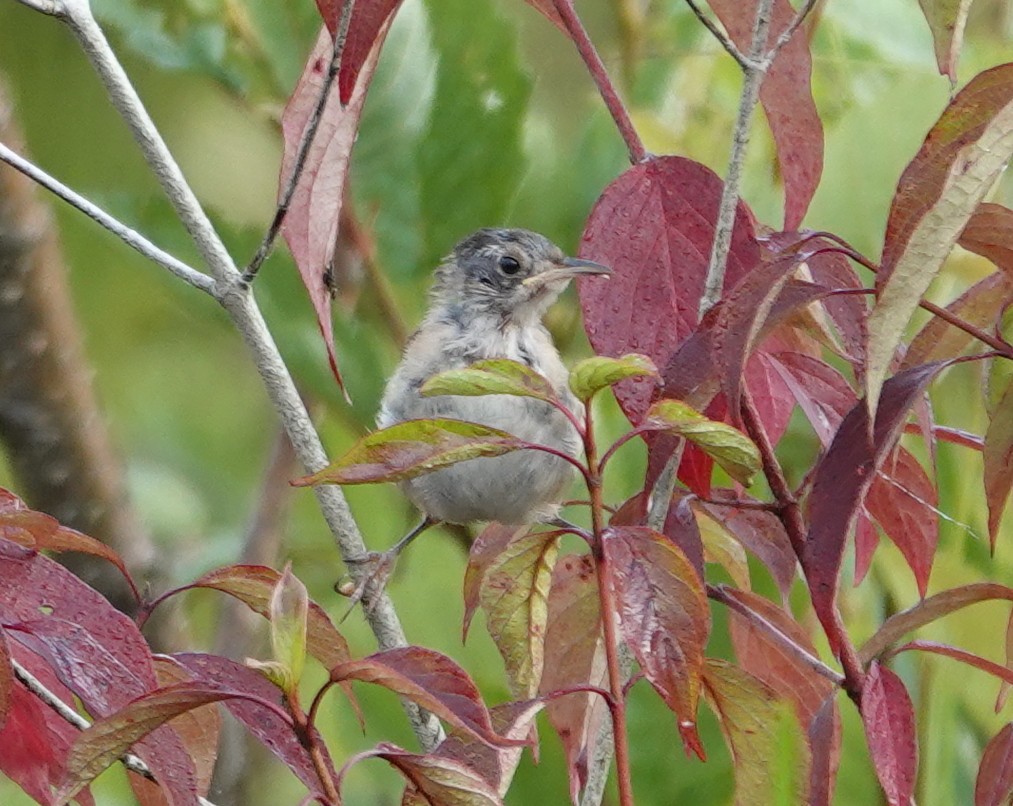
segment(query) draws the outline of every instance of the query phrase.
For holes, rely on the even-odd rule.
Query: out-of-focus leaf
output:
[[[877,472],[895,445],[911,407],[948,362],[937,362],[900,372],[886,382],[870,435],[869,408],[861,400],[844,419],[829,449],[816,467],[809,503],[810,525],[803,562],[810,588],[814,609],[828,631],[833,651],[839,650],[834,637],[836,631],[833,625],[840,570],[846,539],[856,522],[866,493],[876,477]]]
[[[992,261],[1009,279],[1013,280],[1013,210],[995,203],[983,202],[978,207],[968,221],[958,240],[961,246]]]
[[[947,310],[970,324],[990,331],[998,321],[1003,305],[1013,297],[1013,274],[994,273],[973,285],[959,297],[947,306]],[[953,326],[944,320],[937,317],[929,321],[915,337],[907,349],[901,367],[905,369],[921,364],[952,357],[961,354],[974,339],[964,330]]]
[[[950,645],[937,642],[922,640],[914,640],[896,648],[893,654],[915,650],[935,654],[954,659],[992,675],[1008,684],[1013,684],[1013,669],[1003,666],[976,654]]]
[[[213,704],[189,711],[174,718],[173,726],[185,746],[190,757],[194,762],[198,794],[204,796],[208,794],[217,757],[222,720],[220,712]],[[157,654],[153,659],[159,686],[163,688],[175,684],[192,680],[192,675],[177,661],[171,657]]]
[[[558,551],[559,532],[522,533],[503,546],[483,571],[479,596],[489,633],[503,658],[515,699],[529,699],[537,693],[543,669],[549,586]]]
[[[811,85],[812,63],[808,39],[804,26],[800,26],[781,49],[764,77],[759,96],[775,143],[779,168],[785,185],[785,208],[784,229],[793,230],[799,227],[819,183],[822,171],[824,138],[823,128],[813,97]],[[749,53],[757,3],[737,0],[710,0],[709,4],[741,52]],[[767,47],[772,46],[793,21],[796,13],[789,0],[775,0],[772,5]]]
[[[1013,483],[1013,382],[1011,382],[993,412],[985,436],[983,456],[984,462],[984,481],[986,500],[988,507],[988,525],[991,549],[994,551],[1000,523]]]
[[[702,759],[705,755],[697,733],[696,714],[700,691],[704,649],[710,630],[710,616],[705,592],[696,571],[680,549],[663,535],[645,527],[620,526],[607,529],[603,542],[603,550],[611,571],[623,635],[638,661],[645,676],[677,717],[679,730],[687,752],[692,751]]]
[[[72,747],[66,761],[66,774],[56,799],[60,804],[65,803],[126,752],[139,740],[178,715],[207,704],[237,697],[243,697],[242,693],[216,686],[212,687],[191,681],[173,685],[148,692],[112,714],[95,721],[91,726],[82,732]]]
[[[269,602],[269,614],[273,659],[285,669],[286,685],[282,688],[288,693],[294,693],[302,676],[307,648],[307,628],[309,604],[308,593],[303,583],[292,574],[290,564],[288,564],[275,586]]]
[[[410,784],[402,801],[403,806],[502,806],[502,801],[495,787],[469,765],[458,760],[435,754],[423,755],[409,752],[389,743],[381,743],[375,748],[355,756],[354,762],[372,757],[384,759],[403,774]]]
[[[281,577],[280,572],[266,566],[252,565],[235,565],[215,569],[181,589],[200,588],[210,588],[226,593],[243,602],[252,610],[265,618],[269,618],[270,598]],[[336,628],[327,613],[316,603],[311,601],[308,608],[307,633],[307,650],[327,668],[349,659],[351,655],[346,641]]]
[[[868,407],[874,412],[894,354],[909,320],[976,208],[1013,155],[1013,63],[992,68],[976,76],[949,104],[900,179],[888,219],[880,271],[877,276],[877,302],[870,315],[866,383]]]
[[[683,437],[699,447],[719,464],[732,478],[746,486],[750,484],[753,477],[760,469],[760,458],[758,449],[744,434],[727,424],[710,420],[690,407],[676,400],[661,400],[653,405],[645,416],[644,426],[656,430],[663,430],[672,435]]]
[[[804,733],[790,704],[781,698],[770,688],[744,671],[725,661],[707,658],[703,674],[704,691],[718,716],[733,758],[736,782],[735,806],[750,806],[754,804],[793,804],[806,802],[811,759]]]
[[[532,80],[520,62],[516,23],[490,6],[477,13],[472,0],[425,0],[431,28],[431,42],[438,59],[436,86],[425,134],[418,140],[416,158],[420,176],[422,209],[428,211],[423,220],[424,240],[423,266],[433,266],[461,237],[480,227],[505,220],[527,167],[523,141]]]
[[[605,356],[597,356],[582,360],[571,370],[569,380],[570,389],[578,399],[586,403],[600,390],[614,385],[627,378],[659,377],[657,369],[648,356],[633,353],[617,358],[612,358]]]
[[[1005,639],[1005,643],[1006,665],[1007,669],[1013,670],[1013,610],[1011,610],[1007,623]],[[1000,685],[995,704],[995,712],[998,713],[1004,708],[1011,689],[1011,685],[1003,681]]]
[[[992,600],[1005,600],[1013,602],[1013,588],[995,583],[975,583],[950,589],[922,600],[906,610],[890,616],[861,648],[859,654],[863,663],[868,663],[877,657],[887,648],[908,633],[933,622],[946,615],[975,603]]]
[[[633,352],[646,355],[659,367],[665,367],[681,343],[692,333],[698,322],[698,307],[706,275],[722,185],[720,178],[705,166],[684,158],[663,156],[630,168],[604,190],[587,221],[578,255],[613,268],[609,282],[577,282],[587,335],[596,354],[618,356]],[[760,254],[746,206],[739,202],[724,286],[730,288],[759,262]],[[649,406],[656,384],[650,377],[620,383],[615,390],[617,400],[630,421],[638,425]]]
[[[296,737],[290,725],[274,710],[247,699],[224,700],[225,707],[251,734],[255,739],[288,767],[308,789],[315,790],[319,787],[319,777],[309,753]],[[186,669],[195,679],[211,688],[235,689],[267,702],[280,704],[282,699],[281,691],[259,673],[236,662],[220,656],[198,653],[179,653],[171,657]],[[335,773],[329,755],[324,760],[333,777]]]
[[[957,65],[962,44],[967,15],[971,5],[971,0],[919,0],[919,4],[933,35],[935,56],[940,74],[948,77],[953,86],[957,84]]]
[[[364,69],[373,48],[378,42],[382,45],[386,27],[403,0],[356,0],[351,16],[337,80],[340,101],[345,106],[351,101],[360,72]],[[335,37],[344,4],[350,0],[316,0],[316,4],[331,37]]]
[[[798,562],[783,524],[774,513],[755,509],[742,509],[731,506],[702,505],[702,506],[767,567],[785,603],[796,574]]]
[[[867,513],[874,518],[887,536],[899,549],[914,574],[920,595],[925,597],[938,541],[938,523],[937,494],[935,486],[915,457],[902,446],[898,446],[891,457],[884,462],[866,495],[865,504]]]
[[[362,67],[347,106],[339,102],[339,86],[333,87],[283,223],[282,231],[311,299],[335,377],[341,382],[334,353],[330,290],[325,280],[325,272],[332,263],[351,150],[354,143],[364,100],[375,67],[383,37],[382,31]],[[282,118],[282,128],[285,146],[279,185],[279,196],[284,193],[293,171],[300,142],[310,122],[322,89],[332,51],[331,39],[326,30],[322,30],[301,77],[286,106]]]
[[[553,0],[524,0],[530,5],[536,9],[548,19],[561,31],[566,35],[569,36],[561,17],[555,7]],[[572,4],[572,0],[566,1]]]
[[[912,703],[903,682],[892,671],[873,661],[865,678],[862,693],[861,714],[872,762],[890,806],[910,806],[916,779],[918,749],[916,735],[915,718]]]
[[[552,401],[557,399],[554,389],[547,379],[526,365],[507,359],[492,359],[477,362],[463,369],[449,370],[433,376],[424,383],[419,392],[424,396],[450,395],[479,396],[498,394],[535,398],[546,401]]]
[[[525,447],[526,443],[503,431],[478,424],[448,419],[407,420],[363,437],[342,457],[323,470],[292,482],[296,487],[320,484],[360,484],[406,480],[468,459],[501,455]]]
[[[974,806],[1005,806],[1013,795],[1013,723],[1007,723],[988,743],[983,752],[975,784]]]
[[[359,660],[347,661],[331,669],[331,679],[336,682],[354,680],[380,685],[408,698],[457,727],[494,744],[512,744],[497,736],[493,730],[489,713],[474,682],[462,668],[445,655],[420,647],[411,646],[379,652]]]
[[[545,664],[540,691],[543,696],[577,685],[607,686],[607,672],[603,641],[598,590],[594,565],[590,555],[564,555],[555,566],[549,595],[545,647]],[[580,692],[549,700],[545,708],[551,724],[560,738],[566,755],[571,801],[577,803],[587,781],[589,750],[609,716],[607,705],[601,697],[590,693]]]

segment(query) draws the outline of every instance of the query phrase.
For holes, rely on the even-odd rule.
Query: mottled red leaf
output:
[[[907,449],[899,446],[884,463],[866,495],[865,504],[866,510],[901,552],[913,573],[921,596],[925,597],[938,539],[938,522],[937,495],[935,486],[918,461]]]
[[[701,164],[680,157],[662,157],[632,167],[606,188],[592,211],[583,234],[579,255],[608,265],[614,270],[609,282],[578,282],[587,333],[596,353],[616,357],[633,352],[649,356],[659,368],[666,366],[677,348],[696,327],[722,186],[720,178]],[[759,261],[759,252],[745,204],[739,203],[725,283],[729,288]],[[649,405],[656,383],[651,378],[625,381],[614,392],[628,418],[637,424]]]
[[[988,743],[983,752],[976,779],[974,797],[974,806],[1006,806],[1013,795],[1013,723],[1007,723]]]
[[[935,56],[940,74],[949,77],[951,84],[956,86],[957,78],[957,66],[968,12],[971,5],[971,0],[918,0],[933,36]]]
[[[780,171],[785,184],[785,213],[784,230],[795,230],[801,223],[820,180],[823,164],[824,132],[812,94],[811,81],[812,63],[806,30],[801,25],[779,52],[764,79],[760,89],[760,99],[775,143]],[[744,53],[749,51],[756,14],[756,2],[742,2],[738,0],[708,0],[710,5],[739,49]],[[774,0],[771,10],[771,21],[767,44],[769,48],[795,19],[795,11],[788,0]]]
[[[476,686],[465,670],[445,655],[422,647],[410,646],[376,653],[360,660],[345,661],[331,669],[331,679],[336,682],[351,680],[372,683],[385,687],[415,702],[456,727],[495,744],[503,742],[493,731],[489,713]]]
[[[385,34],[384,27],[397,11],[403,0],[355,0],[348,29],[337,81],[341,104],[348,104],[352,98],[358,76],[365,66],[374,45],[379,40],[381,45]],[[335,37],[345,0],[316,0],[317,7],[331,36]]]
[[[47,806],[55,802],[50,786],[58,782],[62,773],[62,756],[70,742],[56,743],[44,717],[45,705],[19,683],[11,689],[11,699],[6,721],[0,729],[0,771],[17,784],[36,801]]]
[[[609,527],[603,541],[603,551],[615,592],[622,633],[648,680],[675,714],[686,749],[703,758],[704,754],[696,729],[696,712],[700,691],[704,649],[710,630],[710,615],[703,586],[694,568],[682,551],[663,535],[647,527]]]
[[[362,58],[361,67],[346,106],[340,102],[341,82],[336,82],[321,119],[282,227],[282,231],[311,299],[335,377],[341,382],[334,353],[330,290],[325,280],[325,273],[333,259],[340,210],[343,200],[351,150],[355,140],[366,92],[374,71],[386,29],[385,25],[371,38],[376,41]],[[285,108],[282,117],[284,152],[280,174],[279,196],[284,193],[293,170],[300,143],[317,104],[328,67],[332,49],[331,38],[326,30],[322,30],[296,87]]]
[[[808,419],[821,443],[825,447],[829,446],[843,418],[855,405],[857,398],[847,380],[835,369],[821,359],[797,352],[766,353],[766,359],[783,380],[801,409]]]
[[[10,649],[2,628],[0,628],[0,728],[2,728],[11,704],[12,691],[15,681],[11,660]]]
[[[284,763],[311,791],[319,788],[319,779],[309,753],[299,742],[290,725],[273,710],[250,700],[233,699],[225,701],[226,708],[254,737],[257,741]],[[230,688],[244,692],[262,700],[281,705],[282,693],[260,673],[224,657],[199,653],[180,653],[172,656],[197,680],[213,687]],[[329,757],[324,761],[335,775]]]
[[[578,685],[607,686],[607,677],[596,575],[591,556],[570,554],[560,558],[553,571],[553,579],[548,602],[548,618],[546,630],[546,656],[540,691],[543,696]],[[580,692],[549,700],[546,709],[551,724],[561,740],[567,760],[571,801],[577,803],[587,781],[590,749],[609,716],[608,708],[601,696]]]
[[[1008,278],[1013,279],[1013,210],[995,203],[983,202],[977,208],[967,223],[958,240],[961,246],[992,261]]]
[[[816,467],[809,503],[810,526],[803,561],[815,611],[828,632],[835,654],[839,648],[836,644],[834,618],[840,570],[846,539],[856,522],[867,491],[875,479],[877,472],[894,447],[912,406],[948,362],[936,362],[899,373],[885,383],[873,430],[870,434],[868,406],[861,400],[844,419],[829,449]]]
[[[918,753],[914,712],[910,698],[902,681],[892,671],[873,661],[864,680],[861,703],[861,714],[872,761],[881,785],[890,806],[909,806],[915,786]]]
[[[985,434],[983,455],[984,467],[984,483],[986,500],[988,507],[988,522],[990,545],[994,551],[1000,523],[1013,483],[1013,381],[1007,387],[1000,401],[991,414],[991,420]]]
[[[897,346],[901,343],[908,321],[975,210],[1013,154],[1013,62],[981,72],[951,101],[927,136],[921,149],[905,170],[899,182],[888,219],[880,271],[876,278],[877,302],[870,315],[866,381],[868,405],[874,411]]]
[[[994,273],[973,285],[959,297],[947,306],[947,310],[966,322],[989,331],[993,329],[999,318],[1003,306],[1013,298],[1013,274]],[[974,337],[940,318],[934,316],[917,334],[907,349],[901,367],[905,369],[913,366],[959,355],[974,341]]]

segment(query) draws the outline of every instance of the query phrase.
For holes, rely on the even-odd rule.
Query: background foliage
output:
[[[380,283],[363,266],[346,266],[335,322],[339,354],[353,406],[346,408],[330,376],[309,307],[287,256],[280,248],[265,268],[256,291],[290,365],[319,408],[325,442],[336,455],[370,425],[384,379],[397,361],[399,333],[419,320],[431,268],[458,238],[480,225],[503,223],[540,230],[572,252],[594,198],[626,165],[626,152],[571,45],[525,4],[508,0],[408,0],[397,17],[366,104],[351,174],[355,216],[375,240]],[[130,489],[176,583],[237,557],[277,429],[239,340],[219,311],[65,207],[55,207],[101,400],[129,469]],[[281,147],[278,119],[320,23],[313,4],[250,0],[188,0],[184,3],[107,0],[94,4],[157,123],[235,255],[251,255],[273,210]],[[877,255],[896,181],[949,96],[950,84],[936,69],[929,30],[915,0],[832,0],[823,5],[814,41],[814,93],[826,130],[826,168],[805,225],[837,232],[866,254]],[[0,68],[9,82],[32,155],[39,164],[179,255],[193,257],[188,242],[69,34],[57,23],[6,0],[0,0]],[[740,72],[681,3],[585,0],[580,13],[626,96],[649,151],[687,155],[723,174],[740,86]],[[918,803],[951,805],[972,789],[980,749],[997,728],[992,686],[945,661],[908,655],[895,662],[914,697],[922,741]],[[498,655],[481,629],[462,647],[458,638],[465,549],[453,535],[429,534],[401,561],[392,590],[412,641],[448,653],[472,672],[491,703],[508,697]],[[978,456],[943,443],[939,448],[941,536],[932,589],[965,584],[989,568],[992,579],[1012,578],[1009,526],[989,559]],[[673,719],[647,687],[636,687],[631,700],[631,735],[652,737],[632,746],[638,802],[664,804],[732,789],[729,762],[713,720],[702,726],[711,757],[705,766],[670,751],[678,744]],[[283,551],[316,600],[338,613],[344,602],[329,590],[339,571],[337,557],[307,491],[298,491],[284,527]],[[846,619],[858,640],[918,593],[898,551],[884,544],[862,589],[845,599]],[[337,758],[385,739],[411,746],[412,740],[393,696],[362,690],[367,736],[337,697],[327,704],[331,746]],[[1002,0],[978,0],[972,11],[959,73],[964,79],[1008,57],[1013,18]],[[372,545],[385,546],[402,534],[414,515],[395,489],[349,489],[349,498]],[[780,194],[766,126],[757,114],[743,196],[762,221],[780,221]],[[844,709],[846,739],[836,803],[876,803],[881,798],[852,709]],[[539,767],[523,762],[508,802],[567,802],[560,747],[549,737]],[[996,605],[986,605],[933,626],[940,639],[959,634],[962,646],[988,653],[1002,617]],[[401,789],[398,776],[377,764],[360,766],[346,783],[349,803],[385,802]],[[218,599],[190,593],[178,627],[191,646],[211,645]],[[942,303],[989,270],[985,261],[958,251],[930,294]],[[570,294],[551,314],[550,325],[571,359],[589,352]],[[296,802],[299,784],[265,764],[254,787],[263,803]],[[935,396],[938,421],[982,432],[984,415],[966,400]],[[643,459],[631,455],[613,476],[615,502],[637,489]],[[807,435],[781,443],[789,474],[803,468],[818,446]],[[355,615],[342,628],[354,649],[369,652],[373,639]],[[99,784],[103,802],[117,802],[117,770]],[[1013,181],[1005,179],[993,200],[1013,205]],[[16,789],[0,783],[0,801],[29,803]],[[618,434],[624,423],[608,402],[607,426]],[[969,383],[977,383],[974,368],[959,367]],[[0,485],[13,485],[0,463]],[[384,294],[397,303],[393,319]]]

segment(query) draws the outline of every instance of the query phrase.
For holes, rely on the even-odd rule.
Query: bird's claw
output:
[[[362,601],[364,612],[370,616],[375,609],[394,570],[399,552],[390,550],[383,552],[368,552],[357,557],[346,560],[346,565],[358,569],[352,573],[352,579],[345,582],[339,582],[334,590],[348,598],[350,603],[348,608],[339,621],[344,622],[357,605]]]

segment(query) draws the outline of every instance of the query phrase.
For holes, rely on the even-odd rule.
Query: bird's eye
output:
[[[498,263],[500,269],[504,274],[511,275],[517,274],[520,270],[520,265],[517,259],[509,255],[500,256]]]

